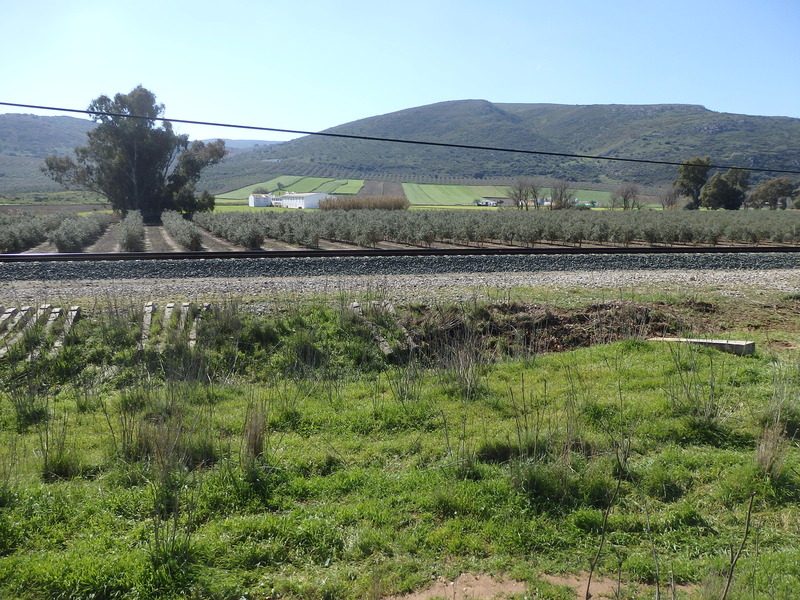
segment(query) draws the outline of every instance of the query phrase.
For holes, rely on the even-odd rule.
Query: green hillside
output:
[[[640,106],[618,105],[571,106],[547,104],[495,104],[480,99],[439,103],[361,120],[326,130],[331,133],[550,152],[681,162],[693,156],[709,156],[714,163],[786,169],[800,168],[800,119],[738,115],[712,112],[698,105],[660,105]],[[289,142],[244,153],[209,171],[206,181],[213,187],[226,189],[226,182],[242,176],[262,177],[271,172],[296,172],[331,177],[363,178],[420,183],[464,183],[529,176],[566,178],[578,182],[598,184],[628,181],[647,186],[668,184],[675,176],[675,167],[425,146],[313,136],[307,136]]]
[[[51,154],[65,154],[77,145],[85,143],[86,134],[95,124],[87,119],[59,116],[47,117],[25,114],[0,114],[0,196],[13,193],[58,191],[62,188],[39,171],[44,158]]]
[[[694,105],[611,105],[497,104],[482,100],[457,100],[413,108],[356,121],[329,129],[329,133],[544,152],[681,162],[694,156],[709,156],[715,164],[733,164],[753,168],[800,169],[800,119],[717,113]],[[269,180],[286,173],[337,180],[365,180],[415,184],[506,185],[517,177],[566,178],[585,188],[607,189],[620,182],[634,182],[644,187],[665,185],[675,179],[675,167],[496,151],[452,148],[317,136],[306,136],[289,142],[236,148],[226,160],[206,172],[199,186],[220,194]],[[41,161],[47,154],[63,154],[85,142],[85,134],[93,123],[84,119],[22,115],[0,115],[0,195],[57,190],[57,186],[40,172]],[[766,175],[754,174],[753,183]]]

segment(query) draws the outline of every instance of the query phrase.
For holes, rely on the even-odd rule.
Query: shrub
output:
[[[24,212],[12,215],[0,214],[0,253],[20,252],[28,249],[47,240],[48,233],[58,227],[62,221],[61,215],[42,216]]]
[[[202,236],[196,225],[192,222],[187,220],[179,213],[172,211],[166,211],[162,213],[162,222],[168,234],[179,244],[184,248],[191,251],[197,251],[202,250]]]
[[[409,200],[403,196],[346,196],[343,197],[324,199],[320,201],[319,207],[323,210],[404,210],[409,208]]]
[[[119,240],[120,248],[126,252],[140,252],[145,250],[145,232],[143,219],[140,211],[130,211],[127,215],[119,224]]]
[[[62,221],[61,225],[49,234],[49,239],[56,247],[59,252],[81,252],[85,247],[98,239],[104,232],[110,221],[109,215],[102,213],[94,213],[85,217],[77,216],[68,218]]]

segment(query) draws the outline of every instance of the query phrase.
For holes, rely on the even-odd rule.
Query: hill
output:
[[[681,162],[694,156],[709,156],[715,163],[800,170],[800,119],[717,113],[696,105],[578,105],[493,103],[485,100],[460,100],[437,103],[367,118],[331,128],[328,133],[550,152]],[[387,181],[449,183],[505,182],[522,176],[566,178],[592,188],[624,181],[652,187],[667,184],[675,178],[675,167],[596,160],[461,149],[316,136],[307,136],[283,143],[252,140],[225,140],[232,152],[226,160],[206,172],[200,185],[218,194],[285,174]],[[92,123],[84,119],[9,114],[0,116],[0,194],[58,190],[57,186],[38,170],[47,154],[62,154],[83,143]]]
[[[45,157],[50,154],[65,154],[76,146],[84,143],[86,134],[94,125],[90,120],[61,116],[48,117],[26,114],[0,114],[0,195],[34,191],[39,192],[56,191],[62,188],[39,171]]]
[[[40,171],[45,156],[68,154],[77,146],[85,145],[87,133],[95,126],[94,122],[87,119],[64,116],[41,116],[26,114],[0,114],[0,196],[34,192],[51,192],[63,189]],[[232,155],[259,147],[277,143],[263,140],[226,140],[226,144]]]
[[[695,105],[607,105],[497,104],[482,100],[459,100],[418,107],[356,121],[325,130],[330,133],[410,140],[453,143],[549,152],[635,158],[681,162],[693,156],[710,156],[714,163],[789,169],[800,167],[800,119],[717,113]],[[451,181],[455,179],[493,179],[525,176],[556,177],[597,184],[630,181],[645,185],[663,185],[675,178],[675,168],[616,162],[446,148],[308,136],[289,142],[244,153],[209,171],[207,177],[210,186],[222,189],[249,178],[280,172],[343,177],[411,181]]]

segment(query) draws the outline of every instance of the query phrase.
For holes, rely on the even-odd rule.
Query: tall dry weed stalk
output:
[[[671,360],[671,370],[666,379],[665,391],[672,404],[675,414],[684,414],[709,424],[718,424],[725,421],[732,414],[733,408],[731,395],[719,383],[730,375],[726,356],[693,344],[673,343],[669,345]]]
[[[418,359],[412,358],[404,364],[397,366],[390,370],[387,379],[388,386],[393,399],[397,403],[407,410],[416,402],[421,398],[422,393],[424,386],[423,369]]]

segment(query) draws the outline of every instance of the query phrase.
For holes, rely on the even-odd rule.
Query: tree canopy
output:
[[[750,204],[755,208],[767,207],[771,210],[787,208],[788,201],[794,192],[794,185],[790,179],[785,177],[778,177],[762,182],[752,193],[750,197]]]
[[[729,169],[725,174],[715,173],[703,187],[701,191],[700,200],[701,206],[711,209],[739,210],[744,202],[749,185],[749,171],[740,169]]]
[[[220,140],[210,143],[195,141],[190,144],[188,136],[174,133],[171,122],[161,119],[165,106],[156,103],[156,96],[144,87],[138,86],[127,94],[116,94],[113,99],[103,95],[94,100],[88,107],[98,125],[88,133],[88,145],[76,148],[73,156],[48,156],[43,171],[57,182],[67,187],[76,187],[96,192],[105,197],[114,209],[125,215],[130,210],[140,210],[145,218],[158,218],[163,210],[174,210],[188,214],[214,209],[214,197],[206,191],[197,196],[196,185],[202,171],[206,167],[220,162],[227,153],[224,142]]]
[[[713,167],[709,158],[694,157],[686,161],[678,167],[678,177],[674,182],[674,184],[682,194],[691,197],[691,201],[686,207],[690,209],[697,209],[700,205],[700,198],[701,190],[708,180],[709,172]]]

